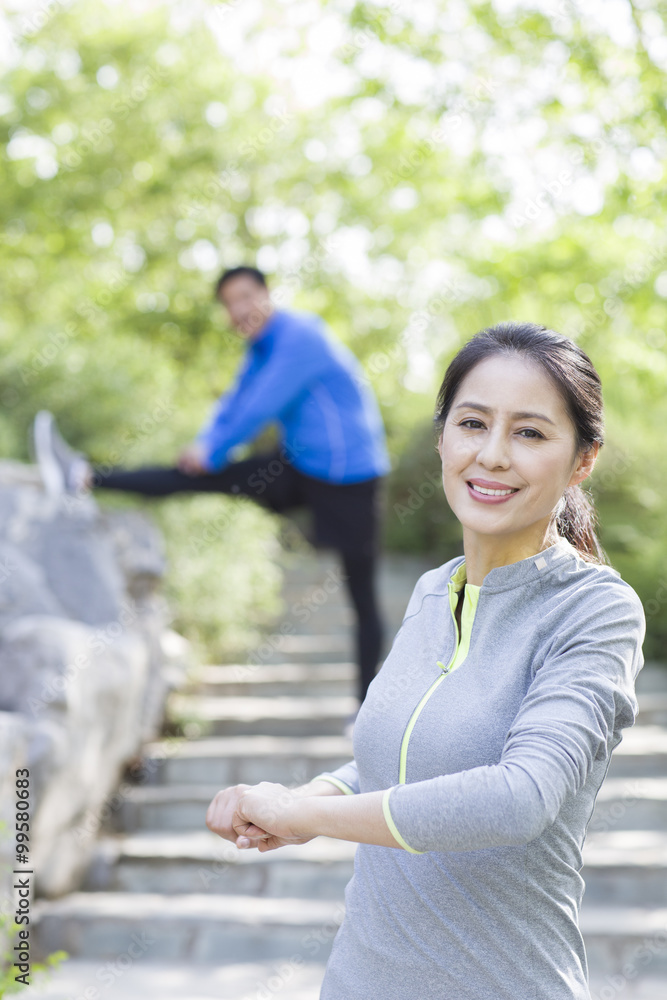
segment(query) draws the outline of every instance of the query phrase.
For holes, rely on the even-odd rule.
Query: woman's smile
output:
[[[467,481],[467,483],[470,493],[474,500],[484,503],[500,503],[505,501],[518,492],[518,488],[508,486],[495,482],[475,478]]]

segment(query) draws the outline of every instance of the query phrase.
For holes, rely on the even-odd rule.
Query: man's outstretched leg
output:
[[[229,465],[220,472],[187,473],[177,467],[161,466],[148,466],[132,469],[96,467],[82,454],[73,450],[59,434],[52,415],[42,410],[35,419],[34,432],[34,450],[47,489],[53,496],[65,493],[79,495],[93,489],[110,489],[155,497],[164,497],[181,492],[198,492],[221,493],[248,497],[273,510],[289,506],[292,501],[295,487],[295,476],[290,466],[275,453],[261,455]]]

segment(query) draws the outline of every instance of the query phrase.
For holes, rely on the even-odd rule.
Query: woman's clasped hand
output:
[[[299,803],[299,796],[282,784],[264,781],[254,785],[240,784],[223,789],[215,795],[208,808],[206,816],[206,824],[209,829],[223,838],[232,841],[240,850],[255,847],[262,853],[289,844],[304,844],[313,837],[300,835],[294,827]]]

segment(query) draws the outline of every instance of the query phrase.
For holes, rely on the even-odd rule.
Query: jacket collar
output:
[[[583,562],[577,551],[565,538],[560,537],[556,543],[539,553],[526,559],[493,569],[486,575],[479,589],[481,593],[496,593],[528,585],[534,586],[538,582],[569,563],[573,569]],[[465,558],[461,557],[453,567],[449,580],[458,592],[466,582]]]
[[[249,350],[255,353],[263,353],[270,345],[274,337],[277,330],[281,325],[284,317],[283,310],[274,310],[263,327],[259,335],[249,343]]]

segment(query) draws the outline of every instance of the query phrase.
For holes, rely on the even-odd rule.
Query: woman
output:
[[[592,507],[579,486],[592,472],[603,437],[600,380],[588,356],[570,340],[537,325],[507,323],[480,332],[461,349],[448,368],[438,398],[436,422],[445,496],[463,528],[464,555],[424,574],[417,583],[390,653],[370,687],[354,728],[354,760],[294,791],[269,782],[219,791],[208,810],[207,826],[240,847],[267,850],[322,835],[359,842],[353,876],[346,890],[346,914],[332,947],[320,1000],[406,1000],[588,1000],[586,956],[577,920],[584,884],[579,872],[585,831],[612,752],[637,712],[633,683],[642,664],[644,613],[635,592],[607,565],[594,532]]]

